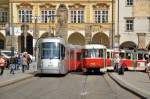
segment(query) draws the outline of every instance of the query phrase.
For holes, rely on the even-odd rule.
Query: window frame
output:
[[[133,6],[134,4],[134,0],[126,0],[126,6]]]
[[[8,11],[0,10],[0,22],[4,23],[2,22],[8,22]]]
[[[94,10],[94,19],[95,23],[108,23],[108,10],[106,9],[101,9],[99,10]]]
[[[56,10],[52,9],[47,9],[49,10],[45,9],[47,10],[43,9],[41,11],[41,20],[42,18],[41,23],[49,23],[49,21],[54,21],[55,20]]]
[[[125,31],[129,32],[133,32],[134,30],[134,19],[132,18],[126,18],[125,21],[125,25],[126,29],[125,27],[126,30]]]
[[[79,9],[75,10],[73,9],[71,10],[70,11],[70,23],[84,23],[84,15],[85,17],[84,13],[85,13],[83,9]]]
[[[32,16],[33,12],[32,14],[32,9],[19,9],[18,11],[18,15],[19,19],[18,17],[20,23],[32,23],[32,18],[33,14]]]

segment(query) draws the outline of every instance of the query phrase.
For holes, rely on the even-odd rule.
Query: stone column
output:
[[[91,42],[92,38],[91,29],[92,28],[90,24],[86,24],[88,25],[85,25],[85,44],[92,43],[92,40]]]

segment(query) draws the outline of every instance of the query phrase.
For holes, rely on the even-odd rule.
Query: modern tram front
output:
[[[65,43],[64,39],[58,37],[54,37],[52,38],[44,38],[40,39],[38,46],[38,52],[37,69],[38,73],[43,74],[66,74],[68,72],[68,68],[66,67],[68,67],[66,61],[67,63],[65,56],[66,56],[65,53]]]

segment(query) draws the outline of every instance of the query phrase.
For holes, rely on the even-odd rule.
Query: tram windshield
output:
[[[41,44],[41,58],[44,59],[60,59],[61,54],[64,53],[64,50],[61,51],[61,50],[63,46],[63,45],[60,44],[55,42],[45,42]]]
[[[95,49],[86,49],[84,55],[84,57],[103,57],[103,50]]]
[[[143,54],[142,53],[138,53],[138,60],[143,60]]]

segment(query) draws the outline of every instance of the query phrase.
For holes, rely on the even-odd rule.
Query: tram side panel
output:
[[[107,49],[107,51],[106,55],[107,53],[106,58],[106,62],[107,70],[114,70],[113,58],[114,58],[113,54],[113,50]]]

